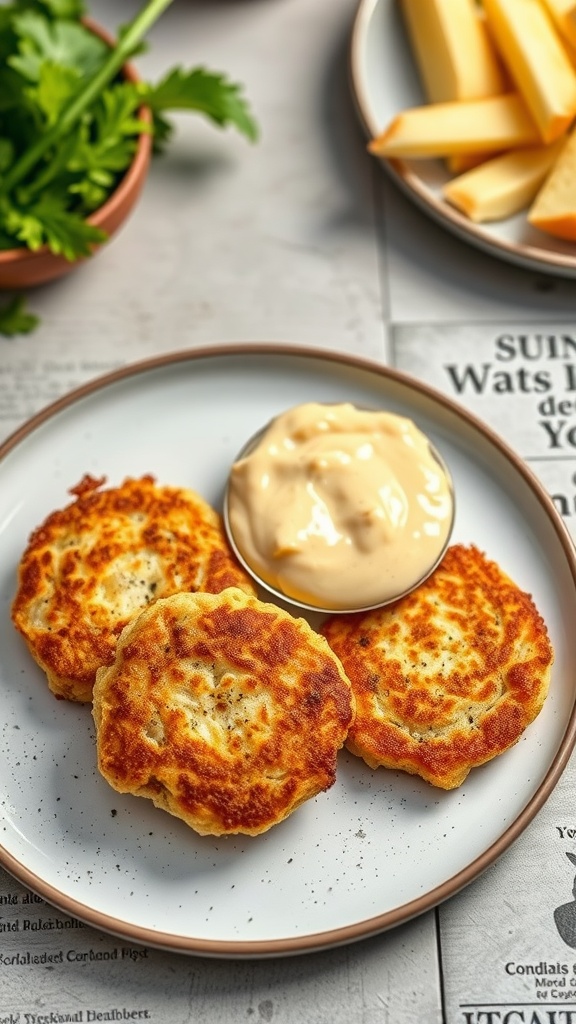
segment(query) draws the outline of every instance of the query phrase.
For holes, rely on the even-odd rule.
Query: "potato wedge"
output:
[[[530,224],[551,235],[576,242],[576,130],[572,130],[561,151],[553,167],[537,195],[528,213],[528,220]]]
[[[539,133],[520,96],[514,92],[506,95],[467,101],[456,101],[411,108],[398,114],[384,131],[367,145],[369,150],[375,156],[407,158],[445,157],[453,154],[477,153],[483,150],[490,152],[523,146],[534,145],[540,142]]]
[[[566,40],[571,47],[576,49],[576,0],[543,0],[544,4],[551,16],[561,37]]]
[[[576,73],[551,19],[540,0],[483,0],[488,26],[505,63],[537,126],[543,143],[552,142],[567,131],[576,113]]]
[[[505,92],[505,81],[502,66],[488,36],[484,21],[479,15],[475,0],[401,0],[401,8],[413,52],[428,100],[434,102],[474,99]]]
[[[444,198],[467,215],[474,223],[498,220],[514,215],[531,203],[553,166],[564,144],[563,138],[548,146],[539,146],[508,152],[492,159],[478,167],[453,179],[443,189]]]

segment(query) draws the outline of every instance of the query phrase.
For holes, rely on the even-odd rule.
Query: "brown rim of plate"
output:
[[[472,221],[458,210],[435,195],[417,172],[417,160],[411,163],[398,159],[377,158],[397,186],[426,214],[461,240],[476,247],[486,253],[535,272],[555,273],[565,277],[576,277],[576,244],[574,248],[574,255],[549,250],[530,243],[510,242],[490,233],[483,226]],[[363,45],[370,20],[379,4],[391,0],[359,0],[352,28],[348,68],[352,94],[357,114],[367,138],[371,139],[385,127],[375,122],[370,99],[365,88],[362,70],[363,62]]]
[[[526,828],[551,794],[567,763],[576,742],[576,703],[572,708],[562,740],[537,790],[515,819],[481,855],[446,881],[417,898],[391,910],[346,926],[284,939],[238,941],[193,938],[128,923],[91,908],[63,893],[22,864],[0,844],[0,865],[23,884],[63,912],[103,931],[143,945],[175,952],[234,959],[262,958],[311,952],[349,943],[381,933],[424,913],[460,891],[499,858]],[[485,439],[521,476],[545,513],[560,544],[576,589],[576,549],[568,531],[550,496],[525,462],[496,432],[458,403],[435,389],[404,372],[384,366],[372,359],[321,349],[283,343],[213,345],[151,357],[125,366],[89,381],[47,406],[10,435],[0,446],[0,461],[37,429],[61,411],[115,383],[158,369],[198,360],[242,356],[274,356],[326,362],[363,371],[397,384],[462,422]]]

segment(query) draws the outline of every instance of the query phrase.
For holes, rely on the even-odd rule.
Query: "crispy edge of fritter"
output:
[[[32,533],[18,567],[18,585],[11,611],[12,622],[23,637],[32,657],[46,674],[50,690],[60,699],[90,702],[97,668],[112,661],[118,635],[132,616],[115,615],[113,609],[94,601],[93,586],[112,557],[134,549],[120,543],[114,547],[114,535],[106,537],[106,522],[144,510],[149,512],[146,544],[161,555],[172,573],[177,561],[179,573],[188,574],[183,586],[191,586],[202,564],[204,578],[201,584],[212,593],[233,585],[254,595],[255,588],[249,576],[237,561],[228,544],[220,517],[204,498],[190,489],[166,484],[158,485],[154,476],[148,474],[138,478],[127,478],[117,487],[103,488],[106,478],[97,479],[87,475],[69,492],[76,497],[71,503],[50,513]],[[181,537],[176,537],[176,546],[169,558],[161,554],[167,546],[158,527],[173,520],[175,525],[185,517],[187,510],[191,520],[200,519],[207,548],[196,550]],[[72,536],[83,533],[95,537],[90,555],[93,579],[87,578],[85,603],[82,598],[82,582],[75,561],[78,544],[54,555],[67,534]],[[34,604],[42,600],[44,593],[54,615],[64,620],[52,628],[37,628],[30,620]],[[66,570],[69,574],[69,585],[52,584],[51,577],[60,577]],[[91,517],[96,526],[91,530]]]
[[[416,591],[387,608],[351,616],[334,616],[325,622],[321,631],[342,661],[355,693],[357,712],[345,746],[374,769],[380,766],[419,775],[438,788],[451,789],[460,786],[472,769],[494,758],[516,743],[541,710],[548,692],[554,655],[547,628],[530,595],[521,590],[495,562],[489,560],[475,546],[453,545],[434,574]],[[458,675],[422,681],[418,674],[418,656],[434,650],[437,655],[441,639],[448,644],[451,617],[475,631],[458,660]],[[466,713],[466,668],[474,670],[473,662],[479,662],[487,675],[485,707]],[[438,736],[426,728],[426,702],[454,704],[454,722]],[[450,600],[442,611],[446,632],[443,639],[422,613],[423,603],[432,598],[441,607],[449,592]],[[496,646],[492,641],[488,622],[477,622],[486,598],[502,623],[503,635]],[[411,728],[403,709],[420,719],[420,729]],[[409,630],[410,651],[402,634],[402,625]],[[410,656],[414,662],[414,672],[405,671]],[[470,694],[470,703],[483,704],[476,694]],[[503,687],[502,695],[494,699],[494,690]],[[404,643],[397,652],[394,643]],[[474,683],[481,684],[481,674]]]
[[[354,700],[349,680],[329,644],[302,619],[296,619],[281,609],[231,588],[217,595],[181,594],[159,600],[125,628],[119,640],[114,665],[99,670],[94,690],[93,712],[97,735],[98,770],[118,792],[147,797],[201,834],[261,834],[293,813],[303,803],[334,785],[337,760],[354,716]],[[196,725],[201,712],[195,704],[190,728],[190,707],[179,707],[175,695],[179,686],[203,692],[203,673],[214,679],[214,719],[225,738],[224,745],[205,741],[206,721],[200,731]],[[249,719],[228,730],[231,699],[233,708],[248,709]]]

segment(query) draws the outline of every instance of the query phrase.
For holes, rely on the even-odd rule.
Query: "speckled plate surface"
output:
[[[393,0],[360,0],[352,34],[350,67],[353,93],[360,118],[368,137],[378,135],[398,112],[404,109],[424,103],[425,98],[401,18],[400,5]],[[528,269],[576,278],[576,244],[549,236],[530,226],[523,212],[501,221],[475,224],[442,199],[441,190],[449,176],[442,162],[429,160],[382,160],[382,164],[400,188],[426,213],[463,240],[492,255]]]
[[[298,953],[352,941],[398,924],[444,900],[478,875],[522,832],[554,786],[575,742],[576,568],[572,543],[552,504],[532,474],[497,437],[453,403],[403,375],[366,361],[283,346],[257,346],[181,353],[127,368],[75,391],[27,424],[0,448],[0,693],[2,708],[0,755],[0,864],[49,902],[94,926],[135,941],[184,952],[234,957]],[[147,801],[115,793],[97,773],[90,708],[55,700],[9,620],[17,563],[31,530],[52,510],[70,500],[67,491],[88,471],[118,484],[125,476],[153,472],[161,482],[190,486],[220,506],[228,468],[242,441],[282,409],[310,400],[380,406],[411,416],[443,454],[453,474],[457,498],[454,539],[479,545],[533,595],[549,627],[556,652],[550,695],[540,716],[511,751],[472,773],[461,789],[445,793],[401,772],[373,771],[348,753],[341,754],[336,785],[260,838],[203,838]]]

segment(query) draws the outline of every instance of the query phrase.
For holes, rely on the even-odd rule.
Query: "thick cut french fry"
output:
[[[555,162],[564,144],[563,138],[548,146],[539,146],[508,152],[490,160],[478,167],[453,179],[443,188],[443,195],[450,203],[463,212],[475,223],[503,219],[513,215],[525,208],[531,203]]]
[[[560,238],[576,241],[576,130],[573,130],[564,145],[551,171],[541,188],[528,212],[529,223],[547,233]]]
[[[576,73],[550,17],[540,0],[484,0],[484,8],[489,28],[505,63],[537,125],[543,142],[550,143],[567,131],[576,113]]]
[[[503,70],[486,30],[486,25],[479,15],[475,0],[401,0],[401,7],[413,52],[427,97],[430,102],[473,99],[503,93],[505,89]]]
[[[499,154],[486,151],[482,151],[477,153],[452,154],[446,158],[446,166],[448,171],[453,175],[459,175],[476,167]]]
[[[548,10],[560,34],[568,43],[572,48],[576,49],[576,0],[544,0],[544,5]]]
[[[390,158],[409,158],[445,157],[453,154],[476,153],[485,150],[489,152],[537,144],[540,140],[538,132],[520,96],[514,92],[505,95],[475,100],[426,105],[408,109],[396,116],[388,127],[367,145],[373,155]]]
[[[475,0],[399,0],[412,50],[428,102],[441,102],[477,98],[504,93],[510,89],[500,58],[487,31],[485,20]],[[476,154],[457,154],[447,160],[449,173],[461,173],[487,158],[484,153]]]

